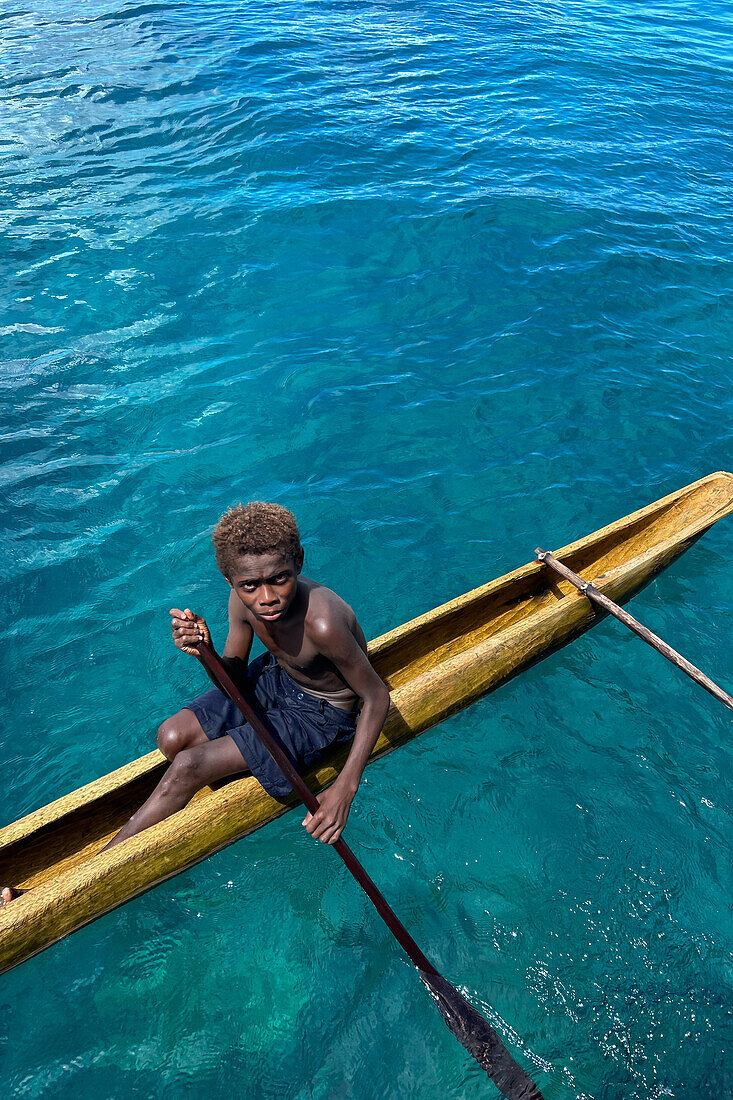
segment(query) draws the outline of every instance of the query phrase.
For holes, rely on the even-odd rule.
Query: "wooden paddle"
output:
[[[426,986],[449,1028],[467,1050],[478,1062],[508,1100],[542,1100],[542,1095],[533,1081],[512,1056],[497,1033],[479,1012],[454,988],[443,978],[414,941],[345,842],[341,838],[332,845],[374,906],[400,945],[417,968],[422,982]],[[319,809],[319,802],[307,786],[276,737],[269,731],[231,679],[217,654],[209,644],[201,641],[197,646],[202,662],[224,692],[238,708],[312,815]]]

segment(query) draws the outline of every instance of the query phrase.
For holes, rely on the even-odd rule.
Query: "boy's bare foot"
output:
[[[20,896],[26,892],[17,888],[11,887],[4,887],[0,892],[0,906],[4,906],[9,902]]]

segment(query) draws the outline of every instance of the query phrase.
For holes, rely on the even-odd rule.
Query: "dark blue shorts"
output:
[[[358,711],[347,712],[307,693],[281,668],[271,653],[267,652],[249,664],[248,671],[262,718],[275,733],[298,770],[302,772],[317,762],[331,746],[353,739]],[[218,688],[213,688],[186,705],[196,716],[206,736],[212,740],[225,735],[230,735],[241,752],[247,766],[268,793],[275,798],[283,798],[292,792],[291,786],[240,711]]]

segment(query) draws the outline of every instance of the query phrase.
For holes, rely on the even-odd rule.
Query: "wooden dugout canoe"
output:
[[[271,799],[253,778],[240,778],[200,792],[185,809],[107,852],[99,851],[147,797],[168,765],[157,749],[0,830],[0,885],[11,884],[30,891],[0,910],[0,973],[21,962],[83,925],[262,826],[296,804],[295,798],[284,804]],[[375,759],[448,717],[584,632],[599,618],[586,598],[534,560],[375,639],[368,648],[373,665],[391,688],[392,704],[385,727],[372,755]],[[733,475],[718,471],[556,552],[557,557],[615,601],[622,604],[694,543],[716,521],[733,512]],[[312,789],[319,790],[334,780],[345,752],[307,775]]]

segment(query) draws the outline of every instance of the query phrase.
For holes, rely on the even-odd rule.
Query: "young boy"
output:
[[[347,761],[333,785],[319,796],[320,808],[316,815],[307,814],[303,824],[312,836],[331,845],[341,836],[365,766],[384,723],[389,705],[389,691],[367,659],[365,637],[351,608],[331,590],[301,575],[304,556],[294,515],[283,507],[272,503],[255,502],[227,510],[212,535],[218,567],[230,585],[229,632],[222,659],[238,687],[247,681],[266,717],[301,770],[316,762],[330,745],[354,739]],[[110,847],[182,809],[201,787],[227,776],[252,773],[272,796],[285,797],[292,789],[237,708],[216,686],[163,722],[158,731],[157,745],[171,763],[153,793],[106,847]],[[197,642],[212,642],[204,618],[175,608],[171,610],[173,640],[178,649],[198,660]],[[268,651],[246,667],[255,634]],[[5,904],[22,892],[7,886],[0,893],[0,904]]]
[[[320,795],[320,810],[302,822],[311,835],[330,844],[340,838],[365,766],[384,723],[389,707],[389,691],[367,660],[365,637],[351,608],[331,590],[301,575],[304,555],[295,518],[285,507],[270,503],[254,502],[228,510],[218,523],[212,537],[218,567],[230,585],[229,632],[222,659],[238,687],[246,682],[300,771],[316,763],[331,745],[354,739],[346,764],[332,786]],[[215,686],[162,724],[158,732],[158,746],[171,763],[152,795],[107,846],[112,846],[183,808],[200,788],[226,776],[252,773],[271,796],[286,797],[292,788],[235,705]],[[204,618],[175,608],[171,612],[174,645],[198,660],[197,641],[212,641]],[[250,649],[255,635],[269,651],[248,665]]]

